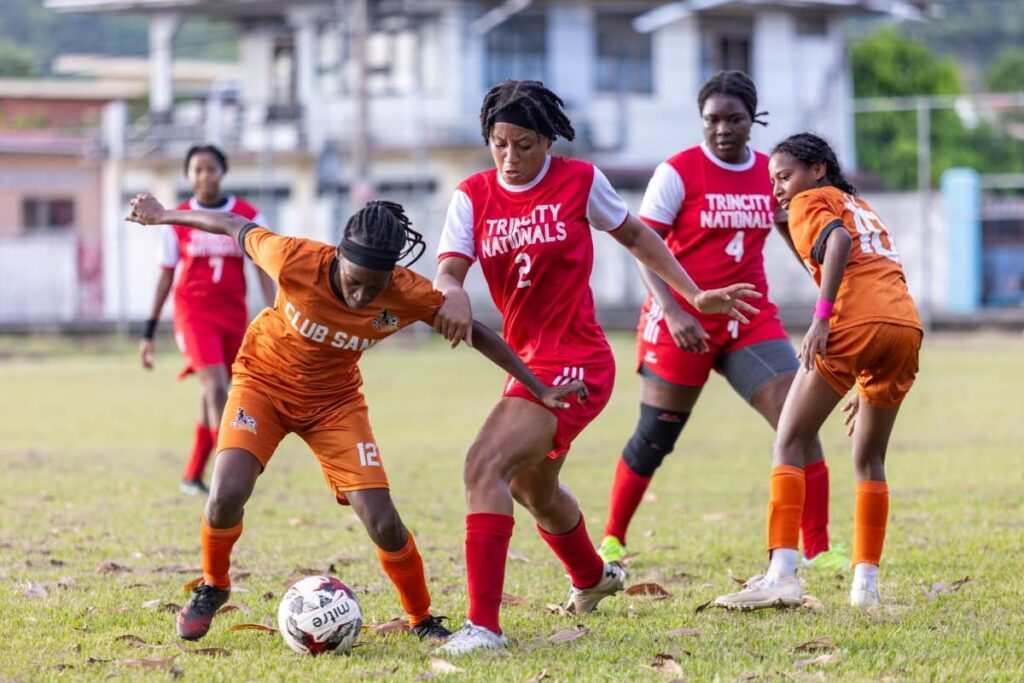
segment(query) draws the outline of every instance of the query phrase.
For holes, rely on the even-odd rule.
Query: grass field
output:
[[[918,383],[904,407],[890,451],[891,514],[881,585],[885,609],[863,614],[845,606],[849,576],[807,573],[804,584],[824,608],[736,615],[693,608],[734,586],[729,574],[743,578],[760,570],[771,432],[717,377],[707,389],[676,453],[659,473],[632,529],[630,583],[656,581],[672,595],[666,599],[622,595],[605,602],[599,614],[567,620],[544,607],[563,599],[568,585],[560,567],[521,513],[513,540],[506,590],[522,603],[504,608],[504,625],[514,644],[507,652],[450,660],[462,672],[446,673],[429,659],[429,646],[406,636],[365,632],[351,657],[302,658],[287,649],[276,634],[228,631],[234,623],[270,623],[285,585],[308,568],[334,573],[357,588],[367,624],[379,624],[401,615],[400,608],[352,511],[335,505],[314,461],[300,440],[289,436],[277,453],[247,510],[246,530],[235,552],[237,610],[219,617],[201,646],[230,652],[218,657],[181,650],[166,604],[185,601],[180,585],[197,575],[200,500],[180,496],[176,486],[198,404],[195,382],[173,382],[180,360],[163,354],[154,373],[139,370],[131,343],[106,340],[85,345],[28,339],[0,338],[0,469],[0,680],[150,679],[296,681],[357,679],[502,681],[551,680],[1024,680],[1024,541],[1024,424],[1019,384],[1024,375],[1024,343],[1018,337],[934,338],[927,346]],[[400,511],[416,535],[430,575],[436,611],[459,621],[465,613],[461,458],[496,396],[502,377],[473,352],[394,342],[367,355],[364,364],[371,414]],[[603,415],[576,443],[564,479],[581,501],[593,536],[600,534],[613,464],[635,421],[637,391],[631,371],[631,340],[615,338],[620,367],[617,391]],[[854,490],[847,444],[838,414],[822,433],[831,464],[833,539],[850,542]],[[549,636],[580,624],[591,630],[574,641],[552,642]],[[656,653],[671,653],[680,670],[661,673],[652,666]],[[830,642],[815,651],[797,651],[797,646],[820,637]]]

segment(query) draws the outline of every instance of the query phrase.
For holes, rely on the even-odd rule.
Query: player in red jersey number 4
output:
[[[558,479],[564,458],[576,436],[598,415],[612,394],[615,360],[596,318],[589,282],[593,260],[592,228],[607,232],[702,312],[726,314],[743,323],[758,310],[741,299],[760,296],[746,283],[703,292],[684,271],[657,234],[632,215],[601,172],[590,163],[548,154],[555,138],[573,139],[574,131],[558,96],[536,81],[506,81],[487,92],[481,111],[481,131],[496,167],[465,179],[453,194],[441,241],[436,285],[447,297],[434,325],[453,345],[464,339],[470,344],[471,306],[462,285],[472,263],[478,260],[494,301],[502,315],[504,336],[510,347],[543,382],[559,386],[579,379],[586,387],[590,399],[556,411],[542,406],[521,384],[511,379],[468,452],[464,472],[468,512],[465,543],[469,605],[468,621],[440,650],[449,655],[506,645],[499,622],[506,558],[512,532],[514,501],[526,508],[536,521],[538,533],[560,559],[572,581],[566,609],[578,613],[591,612],[600,600],[622,589],[625,577],[621,566],[603,563],[590,540],[578,503]]]

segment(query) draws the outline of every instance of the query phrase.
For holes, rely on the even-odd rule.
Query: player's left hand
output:
[[[855,429],[857,415],[859,411],[859,403],[860,399],[859,394],[855,394],[853,398],[841,409],[846,415],[844,420],[844,424],[847,428],[847,436],[852,436]]]
[[[547,408],[562,409],[569,408],[570,404],[565,399],[575,393],[581,403],[587,401],[589,394],[587,388],[583,382],[578,380],[575,380],[564,385],[556,386],[546,386],[537,396]]]
[[[830,329],[829,320],[815,318],[803,340],[800,355],[801,364],[806,371],[811,371],[814,367],[816,356],[820,355],[823,361],[826,357],[826,350]]]
[[[746,283],[739,283],[722,288],[701,291],[695,298],[693,304],[701,313],[712,314],[724,314],[743,323],[749,323],[748,315],[756,315],[759,310],[742,299],[754,299],[761,298],[762,294],[756,290],[752,284]]]
[[[164,223],[163,216],[165,212],[165,208],[155,197],[147,193],[138,194],[130,200],[130,212],[125,218],[126,221],[133,222],[143,225],[160,225]]]

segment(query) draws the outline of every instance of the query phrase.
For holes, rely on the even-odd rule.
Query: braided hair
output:
[[[858,192],[856,188],[844,175],[840,167],[835,153],[826,140],[812,133],[801,133],[790,136],[781,142],[773,149],[772,154],[783,152],[792,156],[808,166],[820,163],[825,164],[825,180],[831,185],[852,196],[856,196]]]
[[[184,162],[184,172],[187,177],[191,159],[198,154],[209,154],[216,159],[221,168],[222,172],[226,173],[228,170],[228,163],[227,158],[223,151],[216,146],[211,144],[194,145],[187,151]]]
[[[703,111],[706,102],[712,95],[723,95],[735,97],[741,101],[749,114],[752,122],[762,125],[767,127],[767,122],[762,118],[768,115],[767,111],[757,112],[757,92],[754,83],[746,73],[736,70],[718,71],[707,80],[699,92],[697,101],[699,110]]]
[[[565,113],[563,100],[540,81],[530,80],[506,80],[488,90],[484,98],[480,113],[481,133],[485,143],[489,145],[491,132],[501,114],[516,119],[509,122],[529,128],[553,141],[560,136],[571,142],[575,137],[575,131],[569,119]]]
[[[422,234],[412,229],[410,221],[401,205],[390,201],[378,200],[371,202],[351,216],[344,230],[340,250],[350,260],[375,269],[390,270],[398,262],[412,255],[411,260],[405,265],[411,265],[423,255],[426,246]]]

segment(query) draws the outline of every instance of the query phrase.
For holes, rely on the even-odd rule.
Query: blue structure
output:
[[[953,168],[944,172],[941,179],[941,190],[947,222],[947,308],[950,313],[968,314],[976,312],[982,307],[982,290],[983,274],[982,251],[981,198],[980,177],[975,170],[967,168]]]

